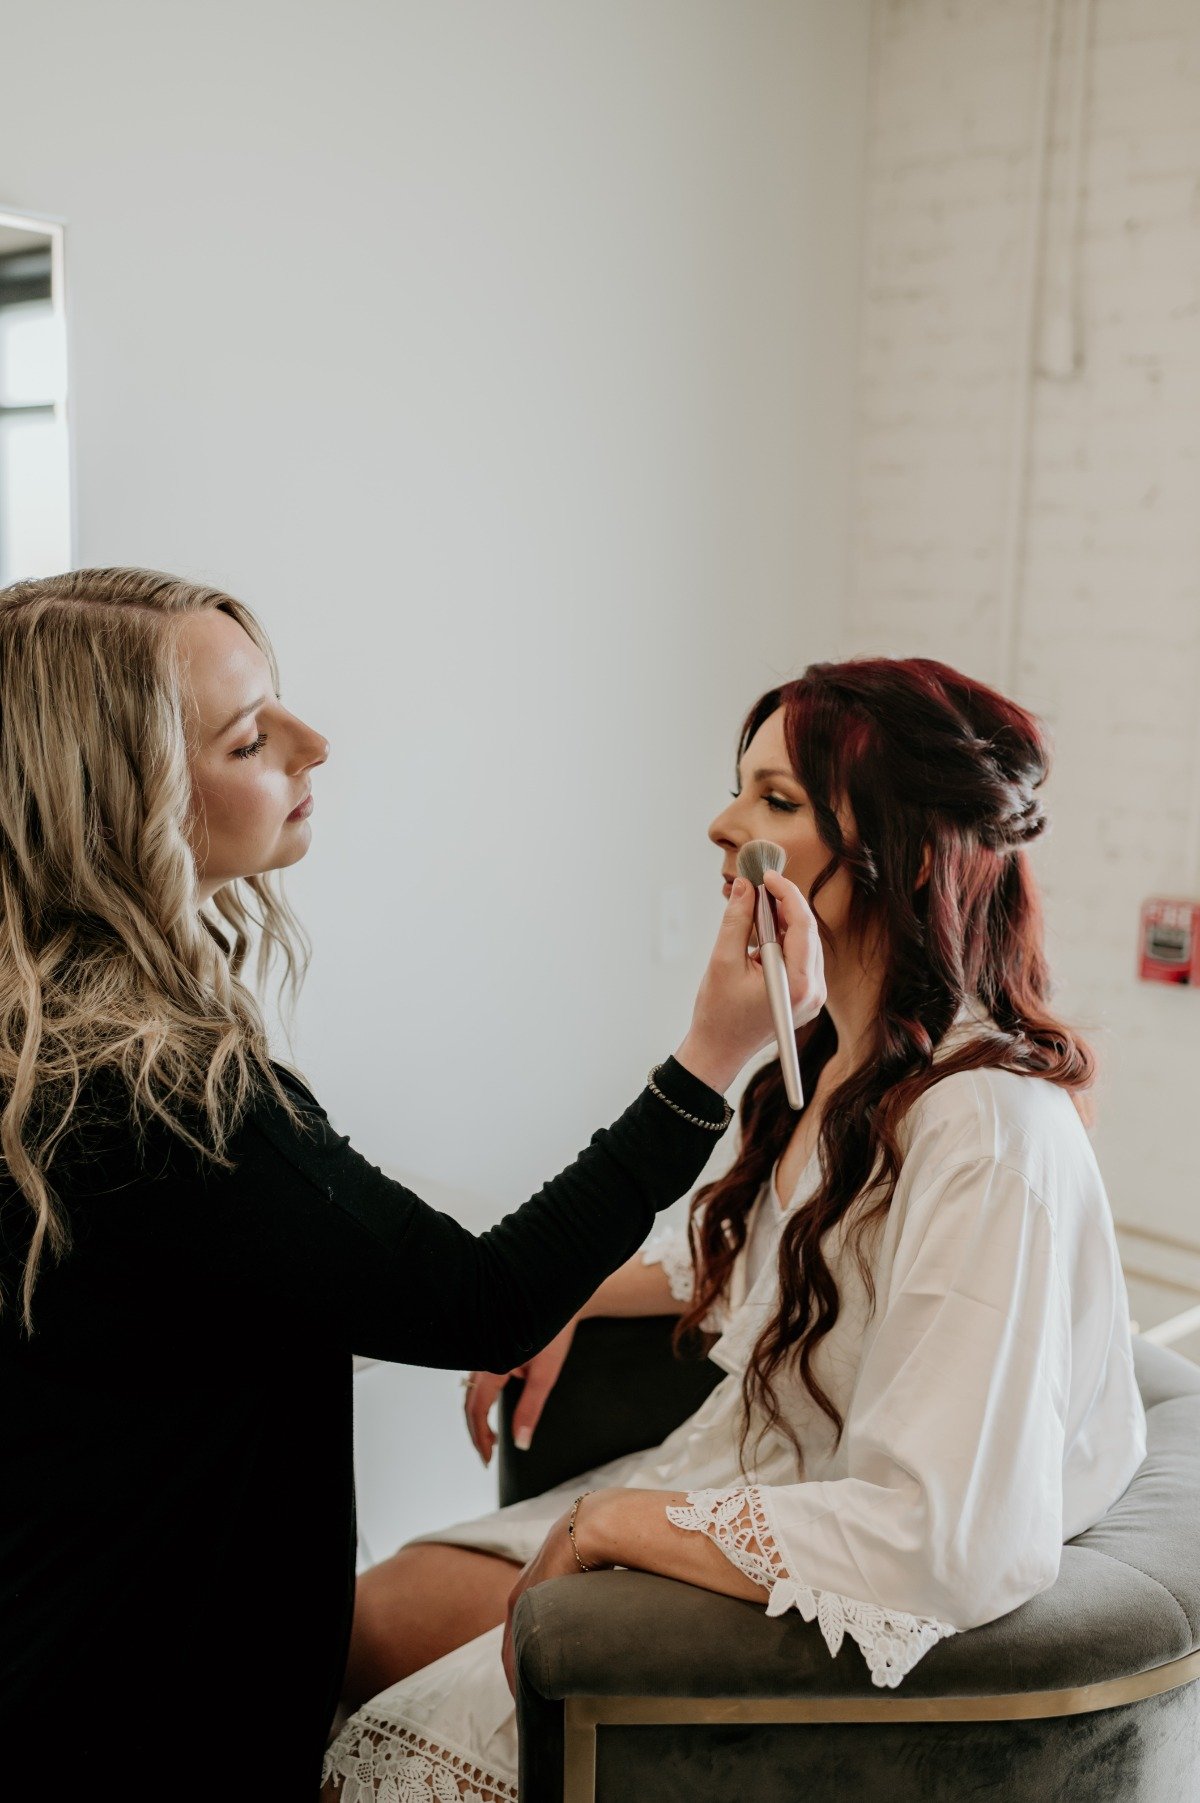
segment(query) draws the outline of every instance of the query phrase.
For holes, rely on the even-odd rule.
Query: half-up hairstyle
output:
[[[267,1034],[257,1000],[241,978],[254,926],[260,931],[255,984],[260,990],[275,954],[282,954],[289,1020],[311,952],[300,924],[265,874],[224,885],[211,900],[226,929],[199,906],[197,869],[187,832],[194,801],[189,773],[189,710],[177,629],[185,614],[219,608],[238,622],[266,657],[278,688],[276,661],[265,634],[247,607],[217,590],[139,569],[89,569],[0,589],[0,1154],[27,1213],[19,1242],[27,1247],[21,1290],[23,1327],[32,1330],[32,1298],[41,1258],[67,1250],[68,1229],[50,1178],[57,1148],[79,1129],[84,1084],[105,1073],[128,1099],[131,1130],[141,1137],[152,1117],[205,1157],[228,1168],[227,1145],[255,1092],[265,1085],[298,1126],[304,1123],[272,1068]]]
[[[1002,695],[932,659],[814,663],[801,677],[761,697],[740,733],[739,760],[763,723],[780,708],[791,766],[807,795],[828,859],[808,893],[821,930],[819,893],[840,868],[851,878],[847,933],[877,954],[884,972],[874,1051],[828,1098],[818,1140],[820,1180],[814,1197],[785,1221],[779,1249],[780,1303],[757,1343],[744,1376],[742,1457],[754,1413],[766,1429],[783,1424],[773,1381],[783,1365],[791,1363],[840,1436],[843,1419],[813,1372],[814,1352],[837,1321],[841,1300],[821,1242],[848,1215],[844,1231],[873,1302],[865,1240],[889,1209],[903,1159],[901,1124],[916,1100],[945,1075],[988,1067],[1046,1079],[1068,1090],[1080,1111],[1095,1068],[1089,1047],[1052,1014],[1040,903],[1026,849],[1047,824],[1039,793],[1049,769],[1048,740],[1035,718]],[[746,1243],[751,1206],[796,1127],[776,1058],[754,1074],[740,1103],[741,1152],[728,1174],[697,1192],[689,1227],[696,1275],[694,1299],[676,1328],[676,1343],[692,1334],[727,1287],[736,1257]],[[837,1041],[831,1018],[824,1012],[797,1034],[805,1092],[810,1097]],[[964,1004],[991,1019],[934,1065],[934,1054]],[[853,838],[843,833],[838,807],[853,814]]]

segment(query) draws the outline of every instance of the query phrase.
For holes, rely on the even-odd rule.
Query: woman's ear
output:
[[[932,847],[930,843],[926,842],[922,850],[922,858],[916,881],[916,888],[919,889],[925,886],[928,882],[932,866]]]

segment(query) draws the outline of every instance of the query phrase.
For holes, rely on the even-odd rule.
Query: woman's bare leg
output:
[[[342,1702],[351,1712],[380,1691],[504,1621],[507,1599],[520,1569],[519,1563],[471,1549],[433,1543],[405,1547],[358,1577],[351,1639]]]

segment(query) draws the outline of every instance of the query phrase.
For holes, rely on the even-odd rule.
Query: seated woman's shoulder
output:
[[[992,1067],[951,1072],[935,1081],[917,1098],[904,1119],[905,1163],[944,1167],[977,1161],[1002,1165],[1021,1173],[1039,1194],[1058,1187],[1067,1171],[1091,1174],[1095,1167],[1088,1137],[1068,1091],[1049,1080]]]

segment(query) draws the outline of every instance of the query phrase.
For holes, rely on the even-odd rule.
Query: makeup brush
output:
[[[754,840],[743,846],[737,856],[737,872],[756,886],[755,920],[759,951],[780,1058],[786,1096],[791,1108],[798,1110],[805,1106],[786,968],[779,939],[774,900],[763,884],[766,870],[782,871],[786,862],[785,850],[770,840]]]

